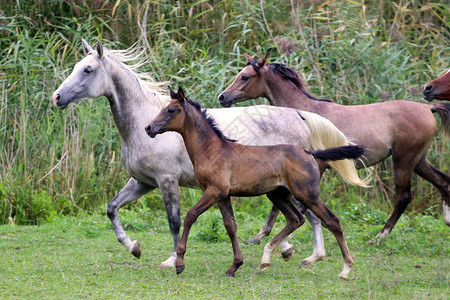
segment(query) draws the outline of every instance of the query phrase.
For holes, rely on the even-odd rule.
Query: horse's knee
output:
[[[113,202],[114,199],[108,203],[107,211],[107,215],[111,220],[116,217],[118,209],[117,204],[116,206]]]

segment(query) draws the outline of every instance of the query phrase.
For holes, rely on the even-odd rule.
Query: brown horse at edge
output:
[[[433,80],[428,83],[423,87],[422,92],[424,99],[429,101],[436,100],[450,100],[450,68],[442,76]]]

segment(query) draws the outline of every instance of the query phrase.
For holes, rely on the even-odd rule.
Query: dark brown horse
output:
[[[439,114],[442,120],[442,126],[445,132],[450,136],[450,103],[438,103],[430,105],[400,100],[363,105],[339,105],[330,100],[317,98],[309,94],[305,89],[302,81],[295,71],[280,64],[266,63],[267,55],[261,62],[247,55],[248,64],[237,76],[229,87],[219,95],[219,101],[222,106],[229,107],[234,103],[259,97],[266,97],[271,105],[289,107],[313,112],[330,120],[354,143],[364,145],[366,150],[362,160],[365,166],[370,166],[382,161],[392,155],[394,164],[395,186],[396,197],[394,211],[386,224],[379,234],[368,243],[375,243],[388,235],[411,200],[411,176],[413,171],[436,187],[441,194],[443,201],[444,221],[450,226],[450,176],[438,170],[431,165],[426,157],[426,153],[433,139],[437,129],[437,124],[433,115],[434,111]],[[265,226],[271,224],[269,219]]]
[[[429,101],[436,100],[450,100],[450,68],[440,77],[431,81],[425,85],[422,90],[422,93],[425,99]]]
[[[265,246],[260,268],[265,271],[270,265],[270,255],[285,238],[304,223],[304,217],[291,202],[291,195],[312,211],[335,236],[339,244],[344,260],[344,268],[338,277],[346,279],[353,264],[338,217],[331,212],[322,202],[319,196],[320,172],[316,159],[324,161],[346,159],[355,159],[362,155],[364,149],[360,146],[347,146],[310,152],[298,147],[290,145],[262,146],[249,146],[240,144],[226,138],[214,124],[213,119],[206,115],[205,110],[201,110],[199,104],[186,99],[181,87],[177,93],[170,91],[172,100],[146,127],[147,134],[152,138],[167,131],[176,131],[182,135],[188,153],[194,167],[195,178],[204,193],[198,203],[189,210],[185,218],[182,236],[177,247],[176,269],[178,274],[184,270],[184,256],[190,228],[199,216],[217,202],[223,217],[224,224],[233,246],[234,260],[226,274],[234,277],[236,270],[244,263],[236,233],[236,226],[229,196],[253,196],[265,194],[285,216],[287,225]]]

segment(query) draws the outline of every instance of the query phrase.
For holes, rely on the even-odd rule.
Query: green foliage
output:
[[[1,1],[0,6],[0,150],[0,223],[39,223],[60,214],[76,214],[83,210],[94,211],[110,200],[125,183],[128,177],[120,162],[120,138],[114,124],[106,99],[96,99],[72,105],[65,111],[56,110],[51,103],[52,93],[82,57],[81,38],[93,44],[96,37],[111,49],[128,48],[142,35],[150,64],[142,67],[160,81],[170,80],[172,85],[182,85],[191,98],[209,107],[218,107],[217,97],[245,64],[244,51],[260,56],[270,54],[270,61],[284,63],[298,70],[307,82],[312,93],[345,104],[361,104],[398,99],[421,101],[420,89],[423,84],[440,74],[449,64],[449,4],[421,1],[399,2],[371,1],[251,1],[247,0],[203,1],[88,1],[82,0],[40,1]],[[374,167],[373,188],[364,190],[347,186],[332,173],[326,176],[322,185],[322,197],[334,208],[359,207],[362,203],[381,208],[384,213],[392,209],[393,194],[392,162],[388,160]],[[414,176],[412,187],[416,201],[410,205],[410,212],[436,216],[439,212],[440,194],[428,183]],[[428,154],[430,161],[443,172],[449,173],[448,141],[437,135]],[[235,203],[239,210],[251,210],[258,215],[265,215],[270,207],[265,197],[254,199],[244,199]],[[164,211],[159,193],[155,192],[129,206]],[[181,197],[183,210],[191,207],[200,197],[197,191],[182,189]],[[242,105],[266,101],[259,99]]]

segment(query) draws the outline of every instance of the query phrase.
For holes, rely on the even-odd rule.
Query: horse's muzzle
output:
[[[232,98],[231,100],[229,99],[225,99],[224,94],[223,96],[223,92],[220,96],[219,94],[218,100],[220,104],[222,107],[226,107],[227,108],[232,106],[233,102]]]
[[[152,129],[151,125],[149,125],[145,127],[145,130],[147,134],[148,135],[152,138],[153,138],[159,133],[152,131]]]
[[[422,94],[425,100],[426,100],[430,101],[434,99],[437,95],[433,90],[434,90],[434,88],[432,84],[428,84],[424,86],[423,86],[422,90]]]
[[[63,104],[61,102],[61,98],[60,94],[59,94],[55,92],[55,94],[54,92],[52,96],[53,102],[53,104],[57,107],[63,109],[67,108],[67,107],[69,103]]]

